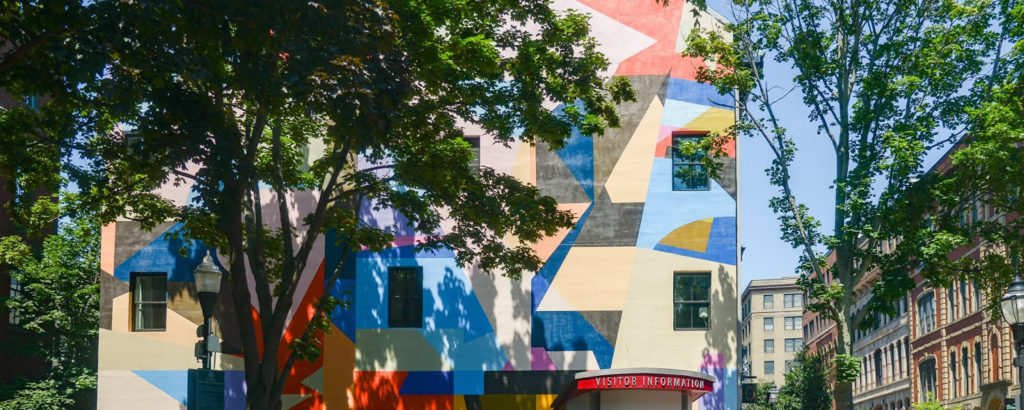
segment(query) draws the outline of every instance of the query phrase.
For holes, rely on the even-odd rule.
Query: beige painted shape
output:
[[[693,120],[684,125],[682,129],[692,130],[707,131],[712,134],[721,132],[733,124],[735,120],[733,111],[720,108],[710,107],[703,113]]]
[[[543,298],[538,306],[537,311],[575,311],[579,310],[559,294],[558,290],[551,286],[544,294]]]
[[[113,298],[112,311],[112,331],[127,332],[146,338],[192,347],[197,340],[196,333],[197,325],[190,320],[170,309],[166,309],[166,331],[130,332],[130,292]]]
[[[605,188],[612,202],[644,202],[646,198],[649,179],[654,158],[652,154],[656,147],[663,107],[659,99],[655,96],[619,158],[605,183]]]
[[[593,351],[587,351],[546,351],[547,354],[558,369],[559,370],[596,370],[601,368],[597,361]]]
[[[563,310],[592,311],[613,311],[622,310],[626,297],[627,286],[630,281],[630,273],[636,247],[573,247],[568,253],[550,287],[559,293],[572,308]]]
[[[141,336],[141,332],[129,333],[100,329],[100,336],[98,370],[181,370],[198,367],[194,354],[194,345],[184,346],[179,344]]]
[[[332,323],[329,323],[330,330],[325,334],[323,356],[328,359],[323,362],[323,383],[325,387],[323,394],[326,409],[351,409],[350,396],[353,390],[354,372],[354,345],[345,334]]]
[[[450,360],[445,360],[423,337],[417,329],[360,329],[356,331],[357,344],[355,354],[355,370],[392,371],[445,371],[453,369]]]
[[[705,354],[723,353],[726,367],[735,367],[737,362],[736,355],[738,319],[737,311],[736,274],[735,266],[637,247],[630,277],[627,295],[618,331],[612,363],[612,368],[641,367],[658,367],[697,370],[702,362]],[[711,330],[675,330],[673,322],[673,276],[675,272],[711,272]]]
[[[138,409],[143,408],[153,410],[174,410],[185,409],[185,406],[159,389],[128,370],[99,370],[98,375],[97,398],[97,410],[106,410]]]

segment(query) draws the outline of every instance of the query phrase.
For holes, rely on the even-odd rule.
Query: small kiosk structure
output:
[[[552,404],[552,410],[601,410],[636,409],[641,408],[651,410],[669,409],[673,410],[692,409],[691,404],[706,393],[713,391],[714,377],[703,373],[684,370],[656,368],[624,368],[592,371],[577,373],[574,381],[568,385]]]

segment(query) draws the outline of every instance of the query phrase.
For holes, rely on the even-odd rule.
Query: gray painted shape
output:
[[[536,149],[537,167],[537,177],[538,187],[542,195],[550,196],[560,203],[590,203],[591,199],[556,152],[552,151],[546,143],[538,141]]]
[[[118,280],[110,273],[100,271],[100,328],[110,330],[112,329],[112,307],[113,299],[126,293],[129,291],[129,283]]]
[[[143,230],[140,223],[131,221],[120,221],[116,223],[114,262],[115,268],[156,239],[174,225],[176,224],[172,222],[158,224],[150,231]]]
[[[627,76],[636,91],[636,100],[632,102],[625,102],[617,105],[616,110],[620,115],[621,121],[619,127],[607,129],[603,135],[594,138],[594,173],[595,195],[600,196],[604,190],[604,184],[648,109],[652,98],[657,95],[663,105],[667,93],[668,75],[659,76]]]
[[[592,247],[603,246],[635,246],[645,203],[612,203],[606,191],[602,193],[592,207],[591,211],[573,246],[588,246]]]
[[[579,311],[578,313],[582,316],[614,347],[616,342],[622,311]]]
[[[736,158],[721,157],[723,158],[716,158],[715,161],[721,163],[722,167],[718,176],[713,179],[735,200],[737,198],[736,191]]]

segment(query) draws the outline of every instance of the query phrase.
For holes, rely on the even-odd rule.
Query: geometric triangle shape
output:
[[[554,234],[550,236],[544,237],[539,240],[531,246],[542,261],[547,261],[548,259],[572,229],[573,228],[564,228],[559,230]],[[574,217],[573,223],[577,223],[590,205],[587,201],[586,203],[559,203],[557,206],[560,211],[568,211],[572,213]]]
[[[550,285],[548,292],[555,291],[570,308],[564,311],[621,311],[625,300],[636,248],[631,247],[575,247],[571,248]],[[551,301],[553,306],[557,306],[560,302],[557,297]]]
[[[652,152],[657,144],[658,135],[660,130],[660,120],[663,110],[663,106],[655,96],[651,101],[632,133],[631,137],[616,161],[603,185],[613,202],[643,202],[646,196],[650,174],[654,156]]]
[[[636,101],[621,103],[616,106],[616,112],[621,113],[620,127],[606,129],[603,135],[594,139],[593,153],[594,157],[594,173],[595,195],[600,195],[608,178],[623,152],[632,139],[636,135],[636,131],[642,120],[652,122],[648,118],[651,111],[649,107],[653,104],[652,100],[658,99],[658,95],[666,84],[667,76],[628,76],[636,92]],[[657,114],[653,119],[655,129],[660,121],[660,117],[662,104],[659,100]]]
[[[133,373],[155,387],[159,389],[183,405],[186,404],[188,392],[188,379],[187,372],[183,370],[134,370]]]
[[[306,386],[312,389],[321,394],[323,394],[324,378],[323,366],[311,374],[305,379],[301,383]]]
[[[579,313],[614,347],[616,340],[622,313],[621,311],[580,311]]]
[[[290,409],[295,406],[299,404],[311,396],[308,394],[281,394],[282,409]]]
[[[580,183],[562,159],[543,141],[538,141],[536,148],[537,185],[542,195],[550,196],[560,203],[589,203],[592,199],[584,190]]]
[[[574,311],[578,309],[558,294],[557,289],[549,288],[545,294],[536,310],[539,311]]]

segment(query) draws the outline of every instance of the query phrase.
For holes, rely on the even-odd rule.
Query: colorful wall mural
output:
[[[339,282],[325,290],[323,266],[334,266],[342,256],[328,233],[314,256],[325,262],[309,268],[299,289],[286,339],[299,332],[309,320],[312,300],[324,291],[350,302],[350,308],[331,312],[332,331],[322,335],[324,353],[316,363],[297,362],[285,391],[285,408],[434,409],[545,409],[577,371],[614,368],[657,367],[702,371],[715,377],[714,391],[697,402],[700,409],[737,408],[737,194],[735,146],[730,144],[720,177],[712,179],[707,190],[673,191],[670,146],[674,132],[719,132],[733,123],[732,98],[694,80],[695,71],[704,62],[679,56],[692,27],[718,27],[720,19],[710,11],[694,15],[690,6],[679,0],[664,8],[653,1],[559,0],[557,6],[590,12],[593,31],[613,65],[608,74],[628,77],[637,91],[637,101],[621,105],[622,127],[597,138],[575,134],[562,150],[524,144],[496,145],[486,133],[481,136],[480,163],[536,185],[577,217],[577,225],[535,245],[535,250],[547,262],[540,271],[513,282],[500,274],[457,265],[452,252],[418,253],[412,248],[417,234],[403,225],[403,216],[364,204],[361,214],[366,222],[396,228],[394,248],[378,253],[363,251],[352,254]],[[126,220],[103,227],[102,313],[99,374],[99,408],[132,408],[144,401],[148,408],[185,408],[186,369],[198,367],[192,352],[196,326],[203,321],[191,285],[191,274],[205,250],[199,245],[183,256],[177,251],[182,245],[166,237],[181,226],[171,223],[147,233]],[[168,276],[167,327],[163,332],[134,332],[129,329],[130,274],[134,272],[166,272]],[[674,330],[673,278],[675,272],[711,272],[709,330]],[[388,267],[413,266],[422,268],[423,324],[417,328],[388,327]],[[225,408],[244,409],[244,389],[240,358],[222,354],[214,364],[226,372]],[[187,185],[160,191],[175,201],[187,201],[191,192]],[[234,317],[227,289],[221,292],[218,318]],[[314,204],[315,194],[299,194],[290,199],[300,208]],[[236,332],[227,318],[219,324],[222,335]]]

